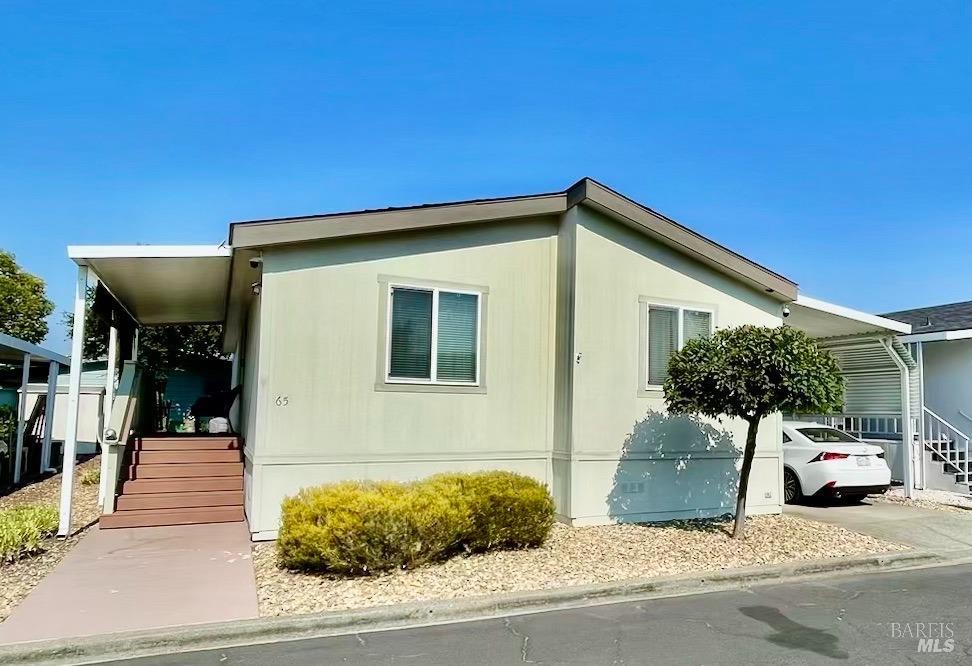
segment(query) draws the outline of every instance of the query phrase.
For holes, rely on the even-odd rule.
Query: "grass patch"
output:
[[[40,552],[42,541],[56,532],[58,525],[58,508],[51,505],[24,505],[0,511],[0,561],[9,562]]]

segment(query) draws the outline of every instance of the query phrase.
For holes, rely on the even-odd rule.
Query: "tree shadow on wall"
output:
[[[735,445],[732,432],[718,427],[696,415],[670,415],[650,409],[645,418],[635,423],[631,433],[624,442],[608,500],[608,515],[618,522],[645,522],[651,513],[686,519],[715,516],[733,512],[738,485],[739,475],[736,465],[743,452]]]

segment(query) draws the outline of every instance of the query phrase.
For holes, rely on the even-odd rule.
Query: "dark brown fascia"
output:
[[[566,209],[566,192],[551,194],[389,209],[237,223],[230,225],[230,245],[235,249],[258,248],[311,241],[425,228],[498,221],[563,213]]]
[[[232,276],[230,280],[227,316],[239,316],[249,287],[247,280],[260,272],[248,270],[248,259],[262,248],[323,240],[410,230],[519,219],[558,214],[578,205],[588,206],[652,238],[770,295],[781,302],[794,301],[797,295],[797,285],[784,277],[744,257],[589,178],[583,178],[563,192],[536,195],[323,215],[233,223],[230,227],[230,244],[234,250]]]
[[[584,178],[567,190],[567,206],[585,205],[629,226],[654,239],[769,294],[781,302],[789,302],[796,299],[798,289],[797,284],[719,244],[589,178]]]

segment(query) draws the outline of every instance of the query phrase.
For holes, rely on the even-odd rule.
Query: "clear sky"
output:
[[[229,221],[558,190],[589,175],[797,281],[808,294],[872,312],[972,299],[972,2],[764,2],[500,3],[176,2],[0,2],[0,244],[46,281],[59,312],[70,308],[74,271],[64,252],[67,244],[220,243]],[[48,342],[64,350],[64,331],[56,321]]]

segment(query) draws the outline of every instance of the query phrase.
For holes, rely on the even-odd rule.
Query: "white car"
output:
[[[869,494],[882,494],[890,487],[891,474],[883,449],[879,446],[867,444],[840,430],[818,423],[783,421],[784,482],[784,499],[786,503],[792,503],[806,496],[822,496],[850,499],[861,499]]]

